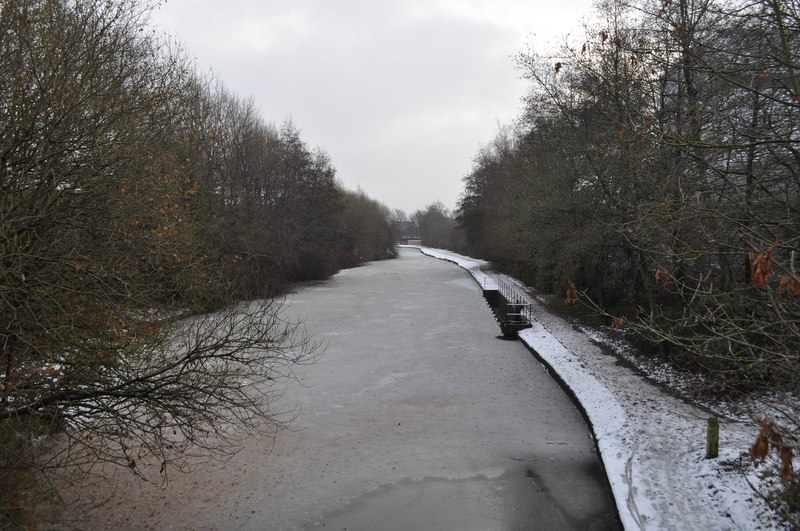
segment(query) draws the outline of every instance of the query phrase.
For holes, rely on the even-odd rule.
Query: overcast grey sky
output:
[[[277,124],[290,116],[312,148],[318,146],[329,152],[340,180],[351,190],[360,185],[368,195],[390,206],[411,212],[437,200],[454,209],[462,188],[461,179],[470,170],[474,153],[495,135],[498,123],[509,124],[516,115],[527,86],[516,69],[512,56],[533,46],[538,51],[576,28],[590,12],[590,0],[284,0],[168,0],[154,15],[152,21],[180,40],[202,71],[212,70],[229,89],[243,97],[252,96],[267,120]]]

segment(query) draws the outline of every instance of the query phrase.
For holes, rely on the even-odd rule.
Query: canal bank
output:
[[[738,418],[728,414],[734,409],[722,402],[712,407],[701,407],[680,396],[681,375],[672,373],[664,366],[652,365],[633,370],[635,361],[625,356],[625,343],[601,330],[591,329],[564,320],[552,314],[515,279],[490,272],[488,262],[437,249],[417,248],[426,255],[455,264],[469,272],[480,287],[511,284],[529,306],[526,312],[530,327],[519,331],[519,339],[546,367],[583,413],[592,432],[625,530],[656,529],[681,531],[685,529],[791,529],[755,491],[764,480],[759,470],[749,466],[748,450],[759,430],[758,424],[748,417]],[[709,416],[722,420],[719,457],[706,459],[706,429]]]

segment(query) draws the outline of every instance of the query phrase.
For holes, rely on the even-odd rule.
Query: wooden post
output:
[[[719,449],[719,421],[715,418],[709,418],[707,424],[707,448],[706,459],[709,459],[718,457]]]

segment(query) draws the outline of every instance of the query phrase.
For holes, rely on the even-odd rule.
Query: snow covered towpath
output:
[[[726,463],[738,459],[754,440],[758,426],[721,419],[719,459],[705,459],[707,420],[712,414],[668,394],[619,361],[617,356],[605,352],[599,344],[606,340],[597,333],[578,330],[566,321],[549,313],[530,296],[532,328],[520,332],[519,337],[530,348],[574,398],[589,422],[625,529],[716,529],[760,529],[777,528],[770,518],[771,512],[755,494],[742,474],[727,467]],[[481,287],[491,285],[496,276],[485,272],[487,262],[445,251],[422,247],[421,251],[427,255],[452,262],[469,271]]]

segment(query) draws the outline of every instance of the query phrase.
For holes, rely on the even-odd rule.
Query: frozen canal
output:
[[[303,318],[310,333],[329,342],[322,361],[303,369],[303,385],[292,385],[281,405],[303,407],[291,430],[279,433],[273,448],[267,441],[253,441],[230,462],[208,464],[189,475],[174,478],[167,489],[128,487],[123,500],[91,515],[92,527],[139,528],[246,529],[424,530],[429,529],[614,529],[618,525],[589,433],[578,411],[527,350],[517,342],[497,339],[499,330],[474,281],[461,268],[403,249],[401,258],[342,272],[330,281],[304,287],[289,298],[292,313]]]

